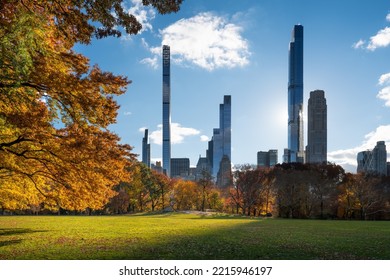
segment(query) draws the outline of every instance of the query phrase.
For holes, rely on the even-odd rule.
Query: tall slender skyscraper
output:
[[[292,32],[292,38],[289,47],[289,61],[288,84],[288,162],[304,162],[304,142],[303,119],[303,25],[295,25]]]
[[[145,129],[145,134],[142,143],[142,162],[150,168],[151,167],[150,156],[150,145],[148,142],[148,129]]]
[[[163,54],[163,99],[162,97],[163,105],[163,116],[162,114],[163,122],[163,132],[162,139],[163,137],[162,158],[163,166],[164,173],[168,176],[170,176],[171,149],[171,136],[170,127],[171,123],[170,106],[170,93],[171,89],[170,84],[170,46],[164,45],[162,50]]]
[[[310,97],[308,103],[308,143],[306,149],[306,162],[311,163],[327,163],[327,106],[324,91],[320,90],[316,90],[311,92],[310,93]]]

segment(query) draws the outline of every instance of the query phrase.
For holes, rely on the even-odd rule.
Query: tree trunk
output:
[[[164,188],[162,188],[162,209],[164,212],[165,206],[164,191]]]

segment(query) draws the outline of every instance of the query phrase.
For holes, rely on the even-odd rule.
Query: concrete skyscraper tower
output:
[[[162,139],[163,144],[162,149],[162,167],[166,175],[170,176],[171,149],[171,134],[170,127],[171,123],[170,106],[170,94],[171,90],[170,83],[170,46],[164,45],[162,50],[163,54],[163,99],[162,97],[163,105],[163,113],[162,117],[163,131]]]
[[[292,38],[289,47],[289,60],[288,83],[288,155],[286,158],[288,162],[304,162],[304,142],[303,119],[303,25],[295,25],[292,32]]]
[[[320,90],[317,90],[310,92],[310,97],[308,103],[308,143],[306,149],[306,162],[311,163],[327,163],[327,106],[324,91]]]

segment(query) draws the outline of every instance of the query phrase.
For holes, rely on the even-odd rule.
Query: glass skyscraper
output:
[[[292,32],[292,38],[289,47],[289,60],[288,83],[288,158],[288,162],[304,162],[304,142],[303,119],[303,25],[295,25]]]
[[[208,160],[211,164],[212,176],[217,179],[217,183],[219,186],[223,186],[227,185],[230,179],[231,169],[230,163],[231,161],[231,95],[224,95],[224,103],[220,105],[220,112],[219,128],[215,128],[213,131],[213,135],[212,139],[209,144],[208,156],[213,158]]]
[[[162,138],[163,142],[162,151],[162,161],[163,165],[162,166],[164,173],[168,176],[170,176],[171,152],[171,136],[170,127],[171,123],[170,108],[170,94],[171,90],[170,83],[170,46],[164,45],[162,50],[163,54],[163,99],[162,97],[163,105],[163,116],[162,114],[163,122],[162,120],[163,126],[163,133]]]
[[[363,172],[372,174],[383,175],[389,175],[387,171],[387,155],[386,146],[384,141],[378,141],[376,146],[372,151],[370,150],[359,152],[357,156],[358,167],[357,168],[357,172]]]
[[[148,142],[148,129],[145,129],[145,132],[144,137],[142,143],[142,162],[150,168],[151,167],[150,156],[150,145]]]
[[[278,150],[274,149],[272,150],[267,151],[269,152],[263,151],[259,151],[257,154],[257,167],[260,168],[267,168],[275,166],[278,162]]]

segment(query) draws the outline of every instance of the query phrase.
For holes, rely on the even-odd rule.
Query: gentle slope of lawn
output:
[[[262,219],[232,218],[227,216],[217,217],[207,217],[190,214],[167,214],[165,215],[104,216],[85,217],[81,216],[18,216],[0,217],[0,259],[390,259],[390,222],[338,221]]]

